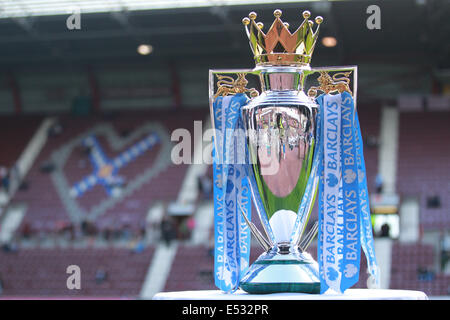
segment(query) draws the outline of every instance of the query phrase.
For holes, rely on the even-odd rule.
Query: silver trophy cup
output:
[[[317,136],[316,127],[319,107],[315,101],[316,95],[320,92],[329,93],[346,91],[351,92],[349,75],[353,72],[353,96],[356,88],[356,67],[333,67],[312,69],[309,64],[319,30],[312,31],[313,22],[309,20],[310,14],[307,10],[303,14],[304,20],[296,32],[290,34],[287,24],[281,21],[281,10],[274,10],[275,20],[266,35],[262,30],[263,25],[255,22],[256,14],[253,12],[243,20],[256,61],[256,68],[251,70],[210,70],[210,97],[211,107],[216,97],[248,92],[251,99],[242,109],[242,118],[246,132],[246,140],[249,163],[249,179],[253,199],[263,231],[259,231],[251,221],[247,221],[253,235],[265,250],[250,267],[240,282],[240,287],[248,293],[298,292],[305,293],[320,293],[319,269],[317,262],[305,251],[319,230],[316,222],[306,235],[305,230],[313,207],[319,179],[313,167],[313,160],[316,148]],[[255,75],[260,78],[261,94],[255,89],[247,89],[246,75]],[[306,78],[319,74],[317,87],[310,87],[306,95],[305,88]],[[320,25],[322,18],[318,17],[314,20]],[[332,77],[327,72],[335,72]],[[308,181],[310,186],[306,193]]]
[[[246,291],[252,293],[281,292],[279,291],[318,293],[320,289],[317,263],[300,246],[298,240],[291,239],[299,208],[310,176],[315,145],[317,104],[303,92],[302,84],[305,74],[301,68],[271,67],[260,67],[260,76],[263,93],[243,108],[242,115],[247,132],[247,147],[251,164],[250,184],[257,209],[270,249],[259,257],[243,278],[240,285]],[[306,214],[311,213],[312,203],[306,209]]]

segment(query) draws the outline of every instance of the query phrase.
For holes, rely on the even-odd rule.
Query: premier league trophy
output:
[[[323,293],[329,288],[342,292],[358,281],[360,247],[370,257],[369,268],[374,276],[377,270],[372,245],[372,232],[367,196],[364,162],[355,105],[356,97],[356,67],[311,68],[309,64],[318,36],[319,27],[323,20],[319,15],[312,22],[310,11],[303,11],[303,21],[294,33],[289,32],[289,24],[281,20],[282,10],[274,10],[275,21],[265,34],[262,23],[256,22],[257,14],[252,12],[243,21],[256,64],[255,69],[225,70],[210,70],[210,103],[213,127],[215,131],[213,152],[215,219],[215,282],[217,287],[226,292],[233,292],[240,288],[249,293],[297,292],[304,293]],[[265,252],[249,267],[250,233],[254,236]],[[319,206],[319,219],[305,235],[305,231],[317,194]],[[318,233],[318,263],[305,250]],[[248,88],[247,75],[259,76],[261,92],[254,88]],[[256,207],[261,227],[259,231],[251,220],[251,198]],[[307,80],[316,84],[305,91]]]

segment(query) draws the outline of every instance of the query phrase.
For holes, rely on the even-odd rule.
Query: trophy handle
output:
[[[247,88],[248,81],[245,77],[249,74],[252,74],[258,76],[260,72],[250,69],[217,69],[215,70],[209,70],[209,93],[210,103],[213,103],[216,98],[220,96],[234,95],[240,93],[248,93],[252,99],[259,96],[259,92],[254,88]]]
[[[237,73],[237,80],[230,76],[224,75],[216,74],[218,80],[217,85],[217,90],[214,96],[214,99],[220,96],[234,95],[240,93],[249,93],[252,98],[258,96],[259,92],[254,88],[247,88],[248,81],[247,81],[245,73]]]
[[[355,103],[355,107],[356,109],[357,85],[357,66],[340,66],[338,67],[325,67],[313,68],[305,73],[308,76],[319,73],[320,74],[317,79],[318,85],[312,86],[308,89],[307,94],[310,97],[314,99],[321,93],[329,94],[347,92],[351,94]]]
[[[251,69],[211,69],[209,72],[209,101],[212,127],[214,130],[214,145],[216,142],[214,115],[214,110],[213,105],[215,100],[220,96],[234,95],[240,93],[249,94],[250,98],[254,98],[259,96],[259,92],[254,88],[247,88],[248,82],[246,78],[248,74],[259,76],[260,71]]]

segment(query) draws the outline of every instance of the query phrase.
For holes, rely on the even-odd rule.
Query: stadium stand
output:
[[[4,115],[0,117],[0,135],[3,137],[7,137],[11,135],[11,132],[14,132],[14,139],[8,139],[4,138],[0,139],[0,166],[4,166],[8,168],[11,168],[20,155],[35,132],[43,118],[42,116],[8,116]]]
[[[0,273],[3,283],[3,294],[9,296],[64,296],[69,294],[61,285],[67,275],[51,271],[73,264],[82,266],[84,275],[92,280],[84,282],[84,290],[68,295],[91,296],[137,297],[154,251],[152,244],[132,249],[118,248],[96,248],[89,245],[83,248],[41,248],[38,243],[36,248],[9,247],[1,252]],[[83,220],[73,220],[57,191],[58,185],[52,181],[52,172],[59,169],[65,173],[69,187],[93,171],[88,154],[80,143],[72,149],[64,166],[60,168],[52,162],[54,152],[79,137],[95,132],[96,127],[108,124],[124,139],[143,124],[149,121],[159,123],[170,133],[175,129],[205,118],[208,113],[204,110],[183,112],[180,118],[167,117],[163,112],[129,112],[125,114],[79,117],[59,116],[61,132],[51,136],[26,178],[25,187],[18,191],[12,201],[27,204],[28,209],[17,235],[21,237],[29,233],[38,235],[38,239],[47,239],[75,226],[75,238],[78,231],[92,236],[89,230],[81,231]],[[424,190],[441,196],[442,210],[426,208],[426,194],[421,199],[421,225],[426,229],[447,228],[446,195],[439,186],[445,185],[445,168],[430,169],[430,163],[444,163],[448,155],[433,143],[444,130],[447,114],[425,112],[401,114],[399,152],[398,188],[401,194],[422,194]],[[159,173],[153,181],[134,192],[130,198],[119,202],[93,220],[94,235],[109,235],[113,238],[114,232],[127,230],[134,234],[145,229],[145,207],[149,208],[155,200],[169,202],[177,197],[187,166],[170,165]],[[392,268],[390,288],[421,290],[430,295],[448,295],[449,276],[435,270],[436,260],[433,246],[418,244],[405,245],[394,241],[392,255]],[[213,276],[213,263],[211,246],[189,244],[189,239],[179,245],[164,287],[164,291],[214,289]],[[369,188],[373,193],[378,163],[377,139],[379,132],[380,107],[376,105],[360,105],[358,110],[363,134]],[[145,168],[153,166],[162,147],[156,144],[145,157],[137,157],[133,163],[118,173],[127,180],[139,175]],[[78,198],[81,208],[92,208],[104,199],[108,199],[104,186],[97,185]],[[37,118],[17,121],[17,125],[29,128],[28,134],[24,129],[23,148],[42,118]],[[106,135],[97,134],[97,139],[108,158],[114,158],[118,151],[111,147]],[[366,260],[362,255],[360,279],[355,288],[367,288]],[[108,280],[101,284],[96,283],[95,275],[100,265],[108,271]],[[263,250],[254,244],[251,251],[251,263]],[[416,129],[420,126],[432,125],[437,129],[435,134],[431,129],[425,133]],[[142,135],[130,140],[122,149],[126,149],[141,139]],[[317,250],[314,242],[308,250],[316,260]],[[123,259],[130,260],[130,266],[115,262]],[[316,206],[311,217],[311,222],[318,218]],[[208,166],[206,177],[212,178],[212,167]],[[20,272],[27,269],[27,277],[21,277]],[[254,222],[259,226],[254,208]],[[209,201],[199,195],[199,201]],[[215,233],[211,226],[210,237]],[[45,184],[46,192],[41,191]],[[16,156],[21,148],[17,147]]]
[[[59,159],[59,154],[55,157],[53,153],[83,134],[86,136],[100,124],[110,123],[119,135],[125,135],[147,122],[161,123],[165,128],[167,136],[165,142],[169,142],[171,132],[187,123],[192,124],[194,120],[202,120],[206,113],[191,111],[179,118],[166,117],[164,113],[152,114],[147,114],[140,112],[136,114],[117,115],[106,119],[101,117],[75,118],[67,116],[60,118],[60,123],[63,129],[60,134],[51,138],[37,159],[26,179],[27,188],[19,191],[13,202],[26,202],[28,207],[22,226],[26,226],[36,232],[43,231],[48,232],[58,230],[58,226],[65,226],[71,223],[79,223],[86,219],[92,220],[91,217],[82,217],[82,212],[89,212],[103,201],[107,201],[112,198],[106,194],[104,186],[99,184],[87,191],[79,197],[68,201],[69,192],[68,188],[84,177],[92,173],[92,166],[88,157],[81,144],[75,144],[62,168],[52,162]],[[144,187],[133,190],[133,197],[115,202],[94,219],[96,229],[119,228],[128,227],[135,231],[140,229],[145,218],[146,211],[139,208],[151,206],[153,200],[175,200],[188,165],[172,165],[169,153],[165,152],[164,158],[158,160],[161,171],[156,174],[152,183],[144,183]],[[139,157],[119,171],[118,175],[124,177],[126,181],[130,183],[147,169],[154,165],[162,146],[157,145],[144,156]],[[117,155],[117,151],[112,150],[104,136],[99,136],[98,140],[106,155],[112,158]],[[55,183],[55,172],[64,174],[67,180],[67,185]],[[80,210],[73,210],[71,215],[70,206],[76,200]],[[139,136],[132,141],[123,149],[132,145],[143,136]],[[50,166],[50,172],[46,172],[45,166]],[[41,189],[45,184],[46,188],[45,194]]]
[[[363,102],[358,104],[358,115],[360,123],[362,136],[364,143],[364,154],[367,178],[367,182],[369,193],[375,192],[375,179],[378,169],[378,145],[380,130],[380,118],[381,108],[380,104],[372,103],[365,103]]]
[[[172,203],[178,209],[191,200],[178,202],[182,189],[192,189],[194,179],[187,179],[192,168],[185,164],[175,165],[170,159],[172,147],[178,142],[169,139],[175,129],[186,129],[194,137],[194,120],[208,120],[208,68],[252,68],[253,62],[240,21],[250,11],[248,6],[214,5],[200,8],[130,9],[128,0],[118,12],[105,2],[93,12],[82,10],[82,31],[68,32],[65,13],[39,15],[39,9],[55,6],[50,3],[22,0],[23,7],[6,0],[0,14],[0,41],[5,49],[0,52],[0,168],[11,169],[36,132],[45,119],[57,121],[17,191],[10,197],[0,196],[0,299],[22,297],[45,298],[59,297],[78,298],[151,298],[158,291],[214,289],[212,203],[210,185],[213,167],[208,166],[205,182],[198,176],[198,198],[188,205],[193,211],[174,218],[168,213]],[[311,13],[325,17],[312,66],[358,64],[358,112],[363,139],[368,188],[372,195],[377,192],[376,176],[386,163],[396,170],[394,195],[404,199],[418,199],[419,211],[406,209],[404,217],[421,215],[406,227],[414,228],[414,241],[382,237],[387,246],[389,281],[384,288],[420,290],[431,296],[450,296],[450,191],[450,129],[450,86],[447,36],[450,8],[439,8],[441,1],[406,0],[382,4],[383,29],[376,31],[365,28],[363,19],[348,19],[367,11],[365,1],[338,1],[314,4]],[[398,140],[384,153],[383,141],[392,131],[384,130],[386,109],[398,115],[390,128],[398,131]],[[68,265],[80,265],[83,280],[81,290],[67,290]],[[283,18],[297,24],[300,10],[297,3],[283,4]],[[272,6],[255,4],[253,8],[263,20],[274,15]],[[362,253],[360,276],[356,288],[367,288],[366,259]],[[326,47],[321,36],[333,33],[337,26],[340,31],[335,47]],[[263,252],[253,239],[250,263]],[[434,53],[422,52],[417,46],[417,34]],[[4,237],[6,221],[14,226],[11,238]],[[317,203],[313,208],[309,226],[318,219]],[[313,241],[308,251],[317,260],[317,243]],[[165,233],[162,221],[168,229],[189,229],[173,234]],[[103,163],[93,154],[97,151],[112,162]],[[384,160],[382,154],[394,154],[397,162]],[[262,229],[254,207],[252,222]],[[137,49],[143,45],[151,51],[144,55]],[[259,87],[255,76],[248,85]],[[402,234],[402,216],[399,211],[399,229]],[[445,246],[440,242],[445,235],[449,244]],[[423,24],[414,23],[420,15]]]
[[[192,134],[192,128],[185,126],[206,117],[205,111],[193,111],[179,113],[183,117],[175,118],[169,117],[162,112],[150,113],[141,112],[101,116],[83,117],[63,116],[59,117],[60,133],[51,136],[35,162],[25,180],[24,187],[19,190],[13,199],[12,203],[26,203],[27,209],[26,214],[12,244],[3,244],[0,261],[0,272],[3,296],[66,296],[69,292],[64,284],[67,276],[62,270],[72,264],[79,265],[87,280],[83,282],[84,288],[72,294],[80,296],[138,297],[149,264],[154,250],[152,246],[141,247],[134,236],[128,238],[126,245],[133,249],[113,248],[92,248],[88,241],[84,247],[74,249],[72,240],[84,235],[92,237],[108,234],[113,239],[119,233],[120,238],[127,231],[134,235],[145,230],[145,220],[146,210],[141,209],[151,207],[154,200],[171,201],[176,199],[188,165],[173,165],[170,158],[170,150],[158,158],[162,147],[157,145],[145,156],[138,158],[118,172],[128,181],[138,177],[148,168],[154,167],[156,160],[168,165],[160,166],[152,183],[145,183],[127,199],[120,201],[88,224],[84,219],[74,220],[58,194],[58,185],[52,182],[52,172],[63,171],[66,176],[70,186],[92,171],[92,167],[85,149],[80,144],[71,150],[67,161],[63,167],[59,167],[52,162],[52,155],[54,151],[67,145],[69,141],[85,133],[89,133],[99,125],[110,124],[117,134],[125,138],[141,125],[148,122],[157,123],[163,127],[166,132],[166,140],[161,140],[170,147],[170,133],[177,128],[187,128]],[[80,202],[80,206],[89,208],[108,198],[104,188],[97,186],[86,192],[87,197]],[[48,241],[62,235],[69,235],[68,248],[49,247],[42,250],[42,241]],[[108,280],[103,284],[97,284],[94,279],[96,270],[100,265],[108,272]],[[113,158],[118,151],[111,149],[106,138],[99,135],[98,140],[105,154]],[[10,130],[11,126],[35,128],[39,121],[11,121],[6,127]],[[125,150],[145,135],[141,134],[124,146]],[[30,131],[30,135],[23,139],[25,143],[30,139],[32,130],[24,130],[23,137]],[[16,157],[23,146],[18,144]],[[66,189],[61,192],[68,195],[70,189]],[[27,241],[28,247],[20,246]]]
[[[423,230],[445,230],[450,228],[450,217],[448,209],[450,204],[450,161],[450,148],[444,147],[441,143],[450,139],[450,132],[448,125],[450,118],[450,112],[416,112],[412,113],[400,113],[397,190],[401,196],[418,196],[420,207],[420,222]],[[438,196],[440,204],[434,205],[427,203],[431,198]]]
[[[180,245],[176,255],[165,286],[164,291],[200,290],[210,290],[215,289],[213,272],[214,260],[214,252],[210,247],[204,246],[194,246]]]
[[[140,252],[135,252],[129,249],[117,248],[91,249],[73,249],[69,248],[59,249],[38,249],[40,248],[18,250],[17,252],[8,252],[0,251],[0,275],[2,282],[3,295],[11,297],[17,296],[34,298],[39,297],[72,297],[76,296],[83,297],[109,297],[138,298],[141,286],[146,274],[147,268],[152,258],[154,250],[151,246]],[[68,290],[66,283],[69,275],[66,271],[69,265],[76,265],[80,267],[81,273],[81,290]]]
[[[407,244],[394,243],[392,250],[392,262],[390,288],[395,289],[404,289],[419,290],[424,292],[430,296],[449,295],[450,285],[450,276],[446,275],[439,271],[437,273],[435,266],[436,254],[432,245],[420,244],[421,243]]]

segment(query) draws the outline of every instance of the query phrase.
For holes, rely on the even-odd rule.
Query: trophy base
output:
[[[275,247],[268,252],[262,254],[249,268],[240,283],[241,289],[251,294],[263,294],[289,292],[315,294],[320,294],[320,283],[318,265],[316,261],[306,252],[301,253],[296,249],[294,250],[288,247],[287,252],[279,248]]]

